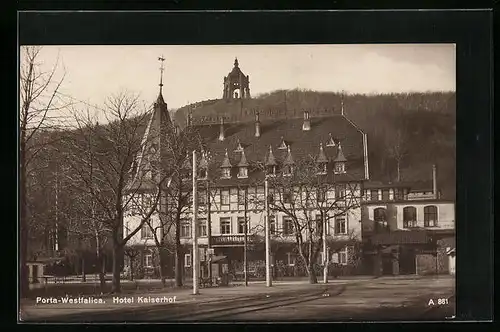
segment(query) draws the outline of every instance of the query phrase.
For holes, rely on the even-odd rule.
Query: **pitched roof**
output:
[[[244,150],[242,150],[241,154],[241,158],[237,166],[240,167],[248,167],[249,165],[246,158]]]
[[[265,165],[268,166],[276,166],[277,164],[272,150],[272,146],[270,144],[269,149],[269,151],[266,160]]]
[[[319,163],[327,163],[328,161],[328,160],[324,152],[323,145],[322,141],[320,144],[320,150],[317,157],[316,162]]]
[[[226,147],[225,154],[224,158],[220,167],[223,168],[228,168],[232,167],[232,165],[229,159],[227,148]]]
[[[346,162],[347,160],[344,155],[341,144],[340,145],[340,141],[338,144],[337,155],[334,161],[337,162]]]
[[[294,163],[294,161],[291,152],[289,144],[287,147],[287,154],[283,162],[284,165],[293,165]]]
[[[248,183],[256,179],[263,179],[265,175],[260,168],[254,167],[256,163],[263,164],[270,161],[269,148],[273,150],[273,157],[278,165],[283,162],[287,154],[287,150],[275,150],[281,142],[282,137],[291,147],[293,151],[293,159],[298,160],[304,158],[315,158],[315,151],[321,142],[328,142],[330,132],[336,140],[343,140],[342,148],[344,156],[348,159],[346,163],[346,173],[334,175],[336,181],[359,181],[364,179],[363,138],[361,133],[344,117],[340,115],[333,115],[329,117],[311,118],[311,131],[302,131],[302,118],[261,121],[261,137],[255,137],[255,125],[254,121],[225,124],[226,137],[224,141],[219,141],[219,124],[194,125],[205,141],[208,149],[211,153],[213,162],[209,164],[209,177],[218,178],[220,174],[220,166],[225,158],[225,150],[231,150],[227,157],[229,164],[236,165],[239,161],[240,153],[232,152],[238,138],[245,147],[245,153],[249,168],[248,179],[236,179],[236,169],[231,179],[220,179],[218,184],[222,186]],[[337,154],[338,147],[327,147],[323,148],[327,160],[333,160]],[[329,174],[333,179],[333,166],[330,162],[327,168]]]

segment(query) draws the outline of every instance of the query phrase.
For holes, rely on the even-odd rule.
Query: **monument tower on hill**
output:
[[[234,65],[233,69],[228,75],[224,77],[223,90],[223,99],[250,99],[249,76],[244,74],[239,67],[239,64],[237,58],[235,58]]]

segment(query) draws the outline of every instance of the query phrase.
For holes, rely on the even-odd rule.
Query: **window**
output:
[[[199,179],[206,179],[207,177],[207,173],[208,173],[206,168],[201,168],[199,171]]]
[[[372,201],[376,201],[379,200],[378,191],[377,189],[372,189],[370,192],[370,198]]]
[[[343,162],[339,162],[335,163],[335,174],[345,173],[345,163]]]
[[[269,224],[270,234],[272,235],[276,234],[276,219],[274,215],[270,215],[269,218],[270,222]]]
[[[337,185],[335,188],[335,197],[338,201],[339,199],[341,200],[345,198],[345,185]]]
[[[239,170],[238,174],[238,178],[247,178],[248,176],[248,171],[247,167],[240,167]]]
[[[405,207],[403,210],[403,227],[406,228],[416,227],[416,208],[412,206],[408,206],[410,207]]]
[[[338,263],[342,265],[346,265],[347,264],[347,260],[348,252],[347,247],[346,247],[342,249],[342,250],[338,252]]]
[[[319,175],[323,175],[327,173],[327,163],[319,163],[318,166],[317,174]]]
[[[222,178],[230,178],[231,176],[231,169],[229,168],[222,168]]]
[[[316,225],[315,229],[316,233],[318,236],[322,234],[323,230],[323,222],[321,214],[316,214],[316,220],[315,218]]]
[[[230,218],[226,217],[222,217],[224,218],[220,218],[220,234],[230,234],[231,232],[231,225]]]
[[[347,232],[347,228],[346,221],[345,217],[341,216],[343,217],[337,217],[335,220],[335,234],[346,234]]]
[[[293,253],[289,252],[287,254],[287,265],[290,266],[294,266],[295,264],[295,255]]]
[[[149,224],[148,223],[144,223],[141,229],[141,237],[142,239],[146,239],[153,238],[153,233]]]
[[[326,199],[326,190],[323,188],[319,188],[316,192],[316,197],[318,202],[324,202]]]
[[[272,165],[270,166],[268,166],[267,169],[267,174],[270,175],[275,175],[276,173],[276,166]]]
[[[395,188],[394,191],[394,200],[403,200],[403,190],[398,188]]]
[[[207,236],[207,220],[204,218],[202,218],[198,220],[198,235],[201,236]]]
[[[389,191],[388,189],[384,189],[383,191],[382,189],[382,200],[384,201],[388,201],[389,199]]]
[[[387,224],[386,209],[384,208],[375,208],[374,213],[375,231],[378,231],[382,230],[387,229]]]
[[[424,226],[427,227],[436,227],[438,219],[437,208],[436,206],[425,206],[424,209]]]
[[[187,253],[189,254],[185,254],[184,259],[184,266],[187,267],[191,267],[191,254]]]
[[[245,233],[245,218],[243,217],[238,217],[238,233],[243,234]]]
[[[284,217],[283,220],[283,235],[292,235],[293,233],[293,223],[291,219],[287,217]]]
[[[283,193],[283,203],[288,204],[290,204],[292,201],[292,193],[290,191],[286,190]]]
[[[153,267],[153,257],[151,253],[152,252],[147,251],[144,256],[144,266],[147,267]]]
[[[243,206],[245,203],[245,190],[243,189],[239,189],[238,192],[238,204]]]
[[[229,190],[221,190],[221,205],[229,205],[230,203],[230,197]]]
[[[188,238],[191,237],[191,232],[190,227],[191,229],[189,221],[182,221],[180,229],[180,237]]]

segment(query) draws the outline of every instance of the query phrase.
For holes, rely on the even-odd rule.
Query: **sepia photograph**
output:
[[[19,47],[19,321],[69,323],[128,322],[181,322],[408,321],[451,320],[455,319],[456,229],[456,45],[451,43],[396,43],[388,44],[126,45],[24,45]]]

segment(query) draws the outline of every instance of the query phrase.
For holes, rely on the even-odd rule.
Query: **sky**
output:
[[[102,105],[107,97],[123,90],[139,94],[140,98],[149,104],[155,100],[159,90],[160,64],[158,57],[162,55],[165,59],[163,95],[170,109],[175,109],[194,102],[222,97],[223,78],[231,71],[236,56],[243,73],[250,76],[250,91],[252,96],[279,89],[307,89],[321,91],[344,91],[348,93],[376,93],[442,91],[455,91],[456,83],[455,44],[355,44],[351,45],[209,45],[99,46],[43,46],[40,61],[49,68],[59,59],[58,74],[65,73],[65,79],[59,91],[77,100],[94,105]]]

